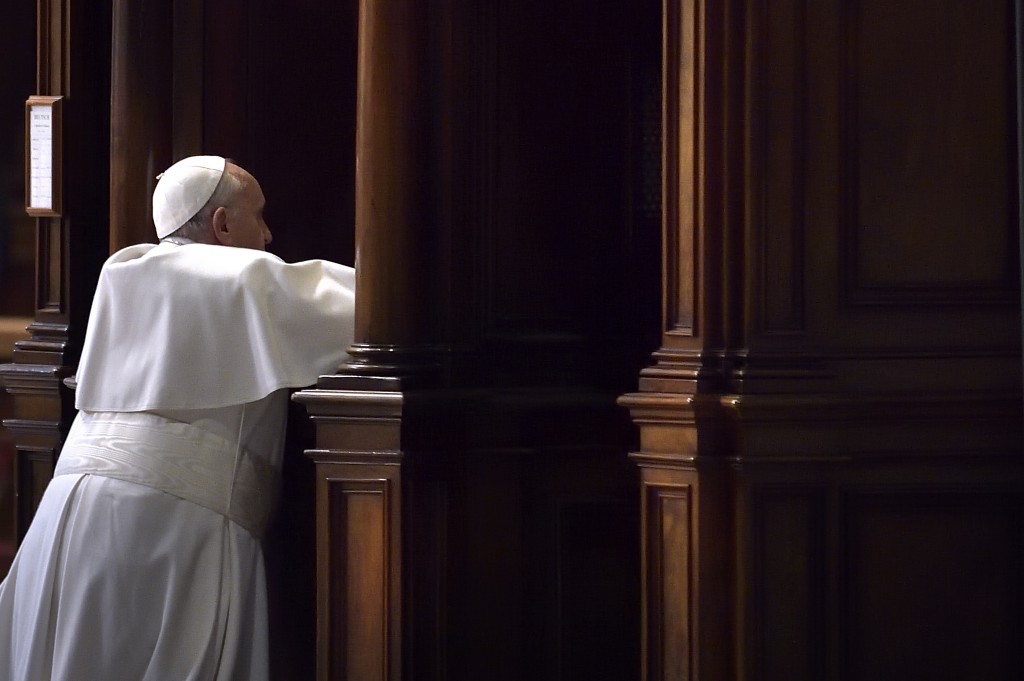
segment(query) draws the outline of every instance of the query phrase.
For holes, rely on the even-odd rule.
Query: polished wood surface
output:
[[[1024,658],[1009,641],[1024,632],[1024,606],[1017,583],[1024,552],[1016,529],[1024,517],[1017,191],[1015,3],[835,2],[665,4],[665,331],[653,365],[640,373],[639,390],[622,397],[642,435],[637,454],[643,489],[644,679],[738,679],[1017,678],[1024,670]]]
[[[112,21],[110,129],[110,252],[133,244],[156,241],[152,215],[152,193],[157,181],[156,177],[175,160],[172,156],[172,53],[174,1],[170,0],[114,0],[112,10]],[[138,97],[139,92],[146,92],[148,96]]]
[[[109,127],[110,7],[71,0],[39,0],[37,7],[38,34],[37,39],[36,95],[63,96],[63,211],[61,216],[36,219],[35,312],[25,338],[15,342],[11,363],[0,366],[4,388],[13,398],[13,406],[4,416],[4,425],[15,441],[16,532],[19,540],[26,530],[40,498],[50,478],[59,448],[73,415],[73,398],[61,381],[74,372],[98,270],[107,253]],[[67,40],[68,34],[79,36],[73,43]]]
[[[657,213],[628,204],[628,198],[648,188],[625,169],[650,164],[657,154],[628,123],[656,98],[656,80],[635,70],[656,63],[656,3],[645,3],[641,20],[625,4],[599,8],[534,2],[498,7],[473,2],[450,2],[392,17],[403,7],[364,2],[360,30],[360,74],[357,112],[356,237],[359,303],[353,359],[313,389],[297,394],[317,425],[318,535],[318,677],[399,679],[635,678],[639,671],[638,550],[634,472],[625,456],[632,435],[613,398],[632,381],[652,337],[633,322],[657,323],[657,279],[638,263],[657,254]],[[350,522],[357,510],[366,523]]]
[[[431,76],[435,54],[428,50],[431,29],[427,6],[414,0],[386,1],[366,0],[360,4],[359,19],[356,115],[356,247],[358,256],[355,358],[360,363],[382,364],[381,351],[394,358],[443,341],[444,282],[433,198],[438,159],[431,152],[437,130],[431,123]],[[415,352],[407,359],[398,359],[398,364],[432,362],[428,356]],[[394,371],[416,370],[397,366]]]
[[[402,538],[403,512],[402,495],[403,457],[400,451],[403,399],[400,391],[351,391],[339,389],[303,391],[296,397],[310,409],[317,427],[317,449],[309,452],[317,467],[317,656],[316,679],[356,678],[382,681],[402,678],[404,634],[403,625],[403,579],[412,581],[415,577],[403,571]]]

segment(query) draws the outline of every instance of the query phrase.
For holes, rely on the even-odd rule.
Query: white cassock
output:
[[[342,363],[353,336],[354,270],[320,260],[289,264],[263,252],[217,246],[164,244],[132,246],[113,255],[104,266],[94,301],[77,378],[76,403],[79,412],[64,444],[55,473],[0,592],[0,681],[107,681],[266,680],[269,674],[266,588],[260,537],[273,506],[281,461],[288,388],[307,386]]]

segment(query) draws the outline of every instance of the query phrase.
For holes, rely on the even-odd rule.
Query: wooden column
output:
[[[174,25],[173,0],[114,0],[112,17],[110,143],[110,252],[132,244],[156,240],[151,215],[151,198],[157,175],[171,163],[172,119],[172,36]]]
[[[17,536],[21,540],[51,475],[60,448],[74,414],[73,395],[63,384],[63,379],[74,372],[83,339],[92,293],[100,266],[107,255],[109,130],[110,12],[108,5],[84,0],[39,0],[37,6],[38,36],[36,94],[63,96],[63,211],[60,216],[37,218],[36,309],[27,339],[15,343],[12,363],[0,366],[4,387],[14,397],[14,414],[3,423],[15,436],[16,452]]]
[[[727,70],[735,67],[730,52],[743,43],[741,31],[729,31],[726,23],[736,3],[669,1],[663,4],[662,108],[663,334],[653,365],[640,372],[639,391],[622,397],[641,433],[641,450],[632,456],[640,468],[642,567],[642,621],[641,680],[731,679],[732,568],[726,558],[732,552],[727,430],[720,398],[727,386],[732,356],[728,343],[733,278],[729,269],[739,215],[733,162],[743,140],[735,134],[729,102],[742,92],[742,82]]]
[[[410,490],[426,485],[411,459],[430,455],[416,449],[409,425],[418,410],[409,390],[438,382],[444,299],[437,284],[444,268],[438,258],[440,237],[432,200],[432,108],[430,94],[430,5],[414,0],[363,0],[359,12],[356,148],[356,241],[357,297],[355,339],[350,361],[336,375],[323,377],[316,389],[299,392],[295,399],[305,404],[317,427],[317,447],[310,453],[317,465],[317,679],[398,680],[414,655],[421,669],[437,668],[439,628],[425,626],[414,640],[412,611],[418,608],[437,609],[437,596],[429,586],[438,562],[430,557],[443,549],[440,541],[428,542],[426,551],[411,550],[409,518],[431,517]],[[435,656],[433,664],[411,649]]]
[[[419,372],[433,361],[426,356],[430,347],[441,339],[437,280],[443,270],[433,199],[433,160],[431,156],[434,112],[431,105],[431,56],[428,50],[430,19],[426,4],[412,0],[393,2],[363,0],[359,13],[355,199],[357,279],[356,335],[349,370],[400,375]]]

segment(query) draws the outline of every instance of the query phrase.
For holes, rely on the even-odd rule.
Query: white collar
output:
[[[161,239],[161,243],[169,243],[177,245],[184,245],[197,243],[194,240],[183,237],[177,236],[168,236]]]

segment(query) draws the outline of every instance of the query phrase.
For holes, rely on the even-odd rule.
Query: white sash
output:
[[[72,426],[58,460],[54,475],[82,473],[104,476],[151,487],[219,513],[242,526],[257,538],[261,537],[274,504],[277,488],[277,473],[271,465],[249,454],[237,443],[191,425],[143,412],[80,412]]]

